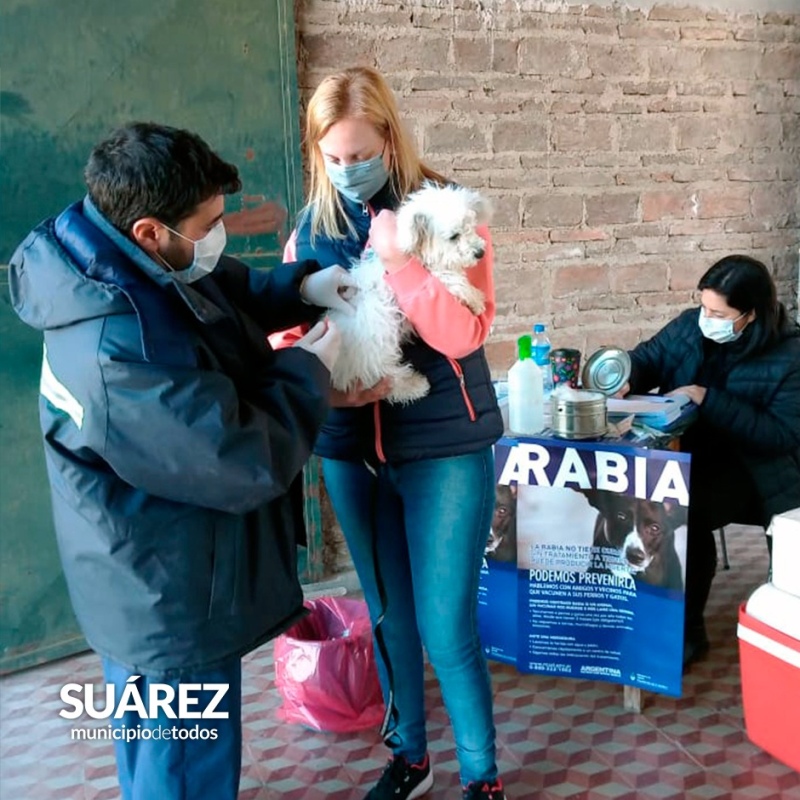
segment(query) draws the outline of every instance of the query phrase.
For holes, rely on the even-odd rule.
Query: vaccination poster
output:
[[[667,450],[651,450],[624,445],[528,437],[501,439],[495,447],[496,486],[494,511],[479,587],[479,626],[486,657],[514,665],[521,672],[610,681],[679,697],[681,692],[687,511],[689,502],[689,455]]]

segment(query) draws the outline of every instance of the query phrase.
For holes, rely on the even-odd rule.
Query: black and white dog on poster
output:
[[[593,533],[593,558],[591,571],[613,572],[626,571],[640,582],[659,587],[679,590],[683,588],[682,568],[675,546],[675,531],[687,522],[687,509],[671,501],[655,502],[601,490],[579,490],[585,495],[591,506],[598,510]]]
[[[516,563],[517,559],[517,486],[497,484],[495,488],[495,503],[490,532],[485,549],[485,557],[491,560],[509,563]]]
[[[625,555],[636,580],[650,585],[681,591],[684,587],[682,567],[675,546],[675,531],[687,522],[687,509],[673,502],[656,502],[640,499],[636,505],[635,532],[630,535],[626,546]]]
[[[593,554],[591,571],[600,571],[605,572],[618,571],[626,566],[624,555],[628,536],[635,530],[635,514],[636,498],[612,492],[594,489],[578,490],[586,497],[590,505],[598,511],[594,527],[592,544]]]

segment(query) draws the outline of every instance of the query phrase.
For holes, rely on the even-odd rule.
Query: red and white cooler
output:
[[[740,605],[738,630],[744,715],[746,730],[751,741],[795,770],[800,771],[800,597],[783,591],[772,584],[765,584],[756,590],[746,604]]]

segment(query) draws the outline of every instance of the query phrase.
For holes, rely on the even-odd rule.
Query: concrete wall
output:
[[[549,324],[554,344],[589,349],[608,343],[631,345],[652,333],[689,303],[698,278],[715,260],[731,252],[748,252],[772,268],[783,300],[794,309],[797,303],[800,157],[800,13],[746,12],[654,5],[646,9],[515,2],[351,0],[297,0],[301,105],[324,74],[351,64],[375,65],[387,76],[398,95],[406,122],[430,164],[465,184],[484,190],[494,200],[498,315],[488,349],[494,372],[503,373],[512,360],[512,340],[537,320]]]

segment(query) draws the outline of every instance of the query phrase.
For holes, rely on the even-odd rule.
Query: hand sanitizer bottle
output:
[[[541,432],[544,427],[543,388],[542,371],[532,358],[531,347],[531,336],[525,335],[518,338],[518,361],[513,364],[508,373],[509,423],[510,433],[518,435],[533,435]]]

